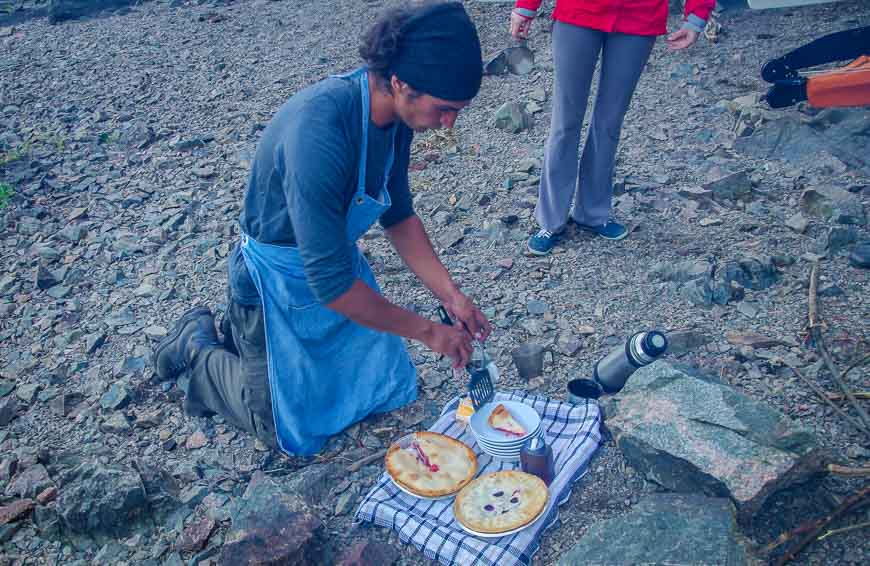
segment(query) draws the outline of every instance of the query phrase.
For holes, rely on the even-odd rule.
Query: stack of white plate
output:
[[[469,424],[478,444],[483,452],[499,460],[516,461],[520,459],[520,450],[524,443],[533,436],[541,434],[541,419],[537,412],[530,406],[516,401],[495,401],[486,404],[479,408],[471,417]],[[499,404],[504,405],[513,417],[527,432],[522,436],[511,435],[494,429],[487,423],[491,413]]]

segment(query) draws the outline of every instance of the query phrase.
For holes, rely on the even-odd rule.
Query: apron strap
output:
[[[365,189],[367,165],[367,154],[368,130],[370,119],[370,101],[368,83],[368,69],[364,66],[360,71],[359,80],[358,78],[362,99],[362,110],[361,114],[362,128],[362,135],[357,189],[353,198],[359,202],[365,194]],[[395,156],[395,138],[398,125],[398,120],[392,126],[390,131],[389,152],[386,160],[382,192],[387,190],[391,170]],[[379,195],[378,200],[382,200]]]
[[[367,163],[367,149],[370,106],[367,72],[365,71],[359,75],[359,82],[362,99],[362,109],[361,113],[362,131],[360,158],[358,170],[358,178],[357,189],[354,198],[359,200],[365,194],[365,187]]]

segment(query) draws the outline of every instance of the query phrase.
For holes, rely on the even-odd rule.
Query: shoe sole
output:
[[[618,241],[626,238],[629,234],[628,229],[622,234],[616,237],[606,236],[595,230],[596,229],[589,228],[579,224],[576,224],[577,228],[581,230],[586,232],[591,233],[597,236],[610,241]]]
[[[173,341],[177,339],[185,326],[193,318],[205,315],[212,316],[211,310],[207,307],[199,306],[191,309],[187,311],[180,317],[172,331],[158,343],[152,355],[152,366],[157,376],[157,359],[162,351],[170,345]],[[175,376],[164,377],[158,376],[162,380],[166,380],[173,379]]]
[[[541,251],[535,250],[529,246],[527,243],[527,251],[532,255],[540,257],[548,255],[551,253],[552,249],[545,251]]]
[[[628,234],[627,230],[626,232],[620,235],[621,236],[613,237],[605,236],[601,234],[598,234],[598,236],[610,241],[617,241],[625,239],[628,235]]]

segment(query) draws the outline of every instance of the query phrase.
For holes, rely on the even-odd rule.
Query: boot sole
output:
[[[190,320],[196,317],[205,315],[212,316],[211,310],[207,307],[199,306],[191,309],[185,312],[176,323],[172,331],[158,343],[152,355],[152,365],[157,376],[162,380],[167,380],[172,379],[177,376],[170,376],[164,377],[157,374],[157,360],[161,352],[171,344],[175,340],[179,337],[183,329]]]

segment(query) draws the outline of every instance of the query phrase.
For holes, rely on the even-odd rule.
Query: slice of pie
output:
[[[529,524],[535,520],[545,509],[549,496],[546,484],[539,477],[520,471],[502,471],[483,475],[473,481],[458,494],[453,506],[454,516],[463,525],[476,533],[495,534],[511,531]]]
[[[525,428],[515,419],[504,405],[498,404],[493,410],[488,419],[488,424],[494,429],[509,435],[520,437],[527,434]]]
[[[409,441],[395,443],[388,450],[386,456],[386,467],[389,475],[395,482],[412,493],[425,497],[438,497],[452,494],[460,490],[472,480],[477,470],[476,456],[470,448],[463,443],[446,435],[430,432],[417,432],[412,435]]]

